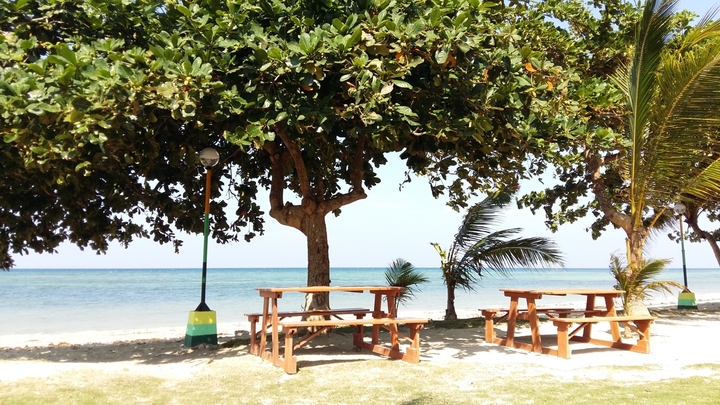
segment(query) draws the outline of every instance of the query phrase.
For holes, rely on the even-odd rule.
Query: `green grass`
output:
[[[46,378],[29,378],[14,382],[0,383],[0,405],[59,404],[156,404],[191,405],[214,404],[450,404],[554,404],[562,403],[583,404],[720,404],[720,366],[715,364],[700,366],[715,370],[714,377],[696,377],[647,382],[600,379],[580,381],[563,381],[543,372],[542,367],[525,365],[514,373],[493,374],[492,367],[477,363],[432,364],[428,362],[415,365],[385,359],[305,364],[297,375],[287,376],[281,370],[252,356],[243,355],[231,362],[218,361],[207,366],[207,371],[186,380],[161,378],[121,372],[100,375],[86,371],[73,371]],[[653,370],[648,368],[616,367],[611,371],[619,373],[630,371],[652,374]]]
[[[143,404],[166,405],[243,404],[384,404],[418,405],[423,404],[713,404],[720,404],[720,364],[710,363],[693,365],[685,368],[689,373],[703,375],[686,378],[656,379],[659,365],[627,366],[603,366],[579,370],[584,377],[552,374],[552,369],[530,363],[513,363],[514,356],[508,356],[507,362],[488,364],[478,361],[422,362],[416,365],[381,358],[354,360],[341,356],[330,360],[326,357],[298,356],[299,374],[287,375],[280,369],[246,352],[247,338],[237,338],[222,343],[220,351],[195,351],[192,356],[149,356],[143,359],[148,365],[147,371],[137,366],[127,370],[117,367],[107,372],[99,372],[100,368],[77,369],[41,378],[36,377],[0,382],[0,405],[50,405]],[[472,318],[453,321],[433,321],[427,328],[446,329],[478,329],[484,327],[484,318]],[[157,367],[175,367],[196,370],[175,375]],[[352,334],[354,328],[342,328],[332,333]],[[200,367],[189,367],[197,362],[202,363]]]

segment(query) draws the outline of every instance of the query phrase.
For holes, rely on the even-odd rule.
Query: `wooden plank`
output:
[[[313,327],[336,326],[376,325],[410,324],[425,324],[430,320],[423,318],[362,318],[360,319],[341,319],[317,320],[280,321],[279,325],[285,328]]]
[[[321,316],[326,315],[330,316],[335,315],[351,315],[372,313],[372,311],[367,308],[340,308],[336,309],[301,311],[284,311],[278,312],[278,317],[307,316],[312,316],[317,315]],[[251,321],[256,318],[262,317],[263,313],[249,313],[244,315]]]
[[[569,318],[554,318],[550,320],[555,324],[564,323],[587,323],[610,322],[624,322],[656,320],[656,317],[651,316],[647,316],[641,315],[635,316],[629,315],[631,316],[603,316],[591,317]]]
[[[270,294],[288,292],[313,293],[336,292],[350,292],[361,293],[365,291],[375,292],[394,291],[400,291],[404,289],[404,287],[390,286],[303,286],[296,287],[259,287],[254,289],[259,290],[261,297],[264,294]]]

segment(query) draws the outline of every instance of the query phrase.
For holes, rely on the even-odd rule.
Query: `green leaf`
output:
[[[182,5],[179,4],[175,4],[175,8],[181,13],[185,16],[189,18],[192,16],[192,12],[186,7]]]
[[[449,47],[447,46],[443,46],[436,51],[435,55],[435,59],[438,64],[443,64],[447,61],[449,54]]]
[[[166,82],[157,87],[157,92],[164,97],[169,98],[173,97],[173,96],[177,91],[177,90],[175,86],[172,82]]]
[[[413,112],[411,108],[406,106],[395,106],[395,110],[399,113],[408,116],[414,117],[418,117],[418,115],[417,114]]]
[[[414,87],[409,83],[404,81],[398,80],[392,80],[392,83],[396,86],[402,88],[412,89]]]
[[[27,106],[27,111],[37,115],[41,115],[47,112],[56,113],[61,111],[60,107],[42,102],[38,103],[33,103]]]
[[[251,124],[245,129],[248,135],[252,138],[264,138],[264,134],[261,126],[255,124]]]
[[[19,138],[19,133],[15,132],[13,133],[9,133],[5,134],[3,138],[5,143],[11,143],[15,141]]]
[[[81,171],[82,170],[91,166],[91,162],[87,161],[84,161],[76,165],[75,170],[77,172]]]
[[[276,60],[282,60],[284,57],[282,50],[276,47],[275,47],[268,49],[267,56],[269,57]]]
[[[362,37],[362,29],[361,27],[357,27],[354,31],[352,35],[348,40],[345,45],[347,49],[351,48],[360,42],[360,41]]]
[[[77,66],[77,61],[76,54],[65,44],[60,43],[56,47],[56,53],[67,61],[74,66]]]

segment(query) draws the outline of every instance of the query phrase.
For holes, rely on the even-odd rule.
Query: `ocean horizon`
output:
[[[141,329],[164,327],[185,327],[188,314],[199,305],[201,290],[201,268],[107,268],[103,269],[51,268],[37,269],[15,268],[8,272],[0,272],[0,282],[3,290],[2,335]],[[206,283],[206,302],[217,314],[217,324],[246,324],[246,313],[262,310],[262,300],[254,288],[271,287],[305,286],[307,282],[307,267],[260,268],[256,267],[239,268],[208,268]],[[503,288],[613,288],[615,282],[608,268],[562,268],[558,269],[515,269],[506,277],[497,273],[488,273],[481,278],[474,291],[456,290],[455,308],[460,313],[477,312],[478,308],[508,306],[508,300],[498,289]],[[425,314],[440,320],[445,313],[447,293],[439,268],[417,268],[430,282],[420,285],[414,299],[399,308],[399,316]],[[385,285],[384,267],[335,267],[330,270],[331,285]],[[688,287],[696,294],[697,302],[720,301],[720,269],[687,269]],[[372,296],[368,294],[337,293],[330,296],[331,307],[372,307]],[[538,305],[584,306],[583,296],[544,297]],[[298,293],[285,293],[279,304],[281,310],[296,310],[302,308],[304,296]],[[677,290],[670,293],[655,293],[646,303],[656,306],[677,304]],[[672,268],[664,271],[659,279],[683,283],[682,269]]]

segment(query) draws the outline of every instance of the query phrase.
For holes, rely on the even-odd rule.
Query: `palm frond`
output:
[[[677,0],[647,0],[643,11],[643,15],[638,23],[635,54],[628,71],[628,83],[627,87],[628,103],[631,113],[628,119],[628,133],[631,144],[629,175],[633,180],[630,185],[631,214],[634,223],[638,224],[642,222],[649,177],[652,173],[643,167],[647,157],[646,150],[647,135],[651,121],[653,102],[656,92],[656,71],[661,62],[661,57],[665,42],[672,29],[672,17],[677,4]]]
[[[474,244],[479,239],[490,233],[502,217],[501,213],[502,207],[491,197],[487,197],[479,203],[474,205],[469,209],[462,222],[455,237],[454,244],[463,247]]]
[[[385,274],[385,278],[388,285],[393,286],[405,287],[396,297],[396,305],[406,302],[414,298],[416,290],[419,291],[418,285],[430,281],[427,277],[417,271],[417,269],[410,263],[399,257],[391,263],[386,269]]]
[[[535,268],[553,266],[564,266],[563,256],[553,241],[543,238],[535,237],[506,239],[496,238],[488,238],[487,243],[481,244],[466,252],[464,259],[476,266],[478,273],[484,270],[490,270],[506,275],[515,268]]]

